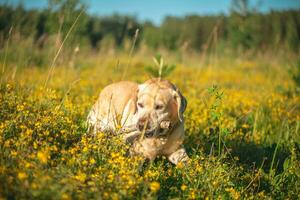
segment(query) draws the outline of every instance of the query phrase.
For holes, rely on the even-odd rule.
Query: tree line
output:
[[[180,49],[202,51],[212,48],[219,48],[224,47],[236,50],[245,50],[250,49],[265,50],[281,47],[297,52],[299,51],[300,39],[300,9],[280,11],[271,11],[267,13],[262,13],[250,8],[246,0],[238,1],[233,1],[232,6],[228,15],[217,15],[203,16],[193,15],[182,17],[166,17],[160,25],[156,25],[150,22],[141,22],[132,16],[127,16],[115,15],[103,17],[89,15],[86,11],[86,6],[78,0],[49,0],[48,7],[42,10],[26,10],[21,4],[14,6],[3,4],[0,7],[0,48],[4,48],[7,40],[12,35],[22,39],[26,39],[30,38],[33,46],[42,49],[55,37],[57,43],[61,42],[67,35],[71,27],[74,26],[74,28],[69,36],[68,41],[70,45],[75,44],[89,47],[95,50],[112,46],[115,48],[123,48],[126,43],[133,40],[138,28],[139,32],[136,43],[136,47],[143,45],[153,49],[162,48],[175,51]]]

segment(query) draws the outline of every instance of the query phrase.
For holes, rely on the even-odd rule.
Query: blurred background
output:
[[[61,64],[72,61],[72,65],[77,65],[76,57],[80,55],[94,55],[98,53],[113,55],[121,51],[129,53],[131,49],[137,52],[149,52],[152,56],[156,51],[176,53],[176,63],[184,62],[183,54],[194,54],[207,56],[212,54],[216,57],[226,54],[251,54],[287,52],[294,54],[299,53],[300,35],[300,0],[258,0],[246,0],[200,1],[196,0],[180,1],[159,1],[115,0],[111,1],[81,0],[0,0],[0,51],[3,55],[5,51],[8,56],[1,56],[2,62],[4,57],[7,63],[11,62],[26,65],[42,66],[51,62],[58,48],[64,43],[61,55],[57,62]],[[8,43],[10,49],[4,49]]]

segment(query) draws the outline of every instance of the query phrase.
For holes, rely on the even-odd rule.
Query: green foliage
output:
[[[164,59],[162,58],[160,54],[158,54],[154,57],[153,58],[154,64],[153,66],[149,66],[145,67],[145,70],[154,77],[160,78],[164,78],[166,77],[175,70],[176,66],[177,65],[173,65],[175,64],[169,65],[164,63]]]
[[[290,71],[292,78],[299,90],[300,88],[300,59],[298,59],[296,63],[294,68]]]
[[[109,48],[106,44],[108,41],[118,48],[123,48],[127,40],[133,40],[136,29],[139,29],[141,33],[136,42],[137,48],[141,42],[152,49],[162,48],[174,51],[185,49],[197,51],[227,47],[234,51],[254,49],[258,50],[275,49],[280,46],[295,52],[299,51],[300,37],[299,27],[300,17],[299,10],[277,11],[272,11],[269,13],[259,13],[256,8],[250,8],[248,1],[240,0],[233,1],[230,15],[202,16],[193,15],[182,17],[166,17],[160,26],[155,25],[150,22],[141,23],[134,16],[127,16],[115,15],[104,17],[87,15],[85,1],[75,0],[50,0],[47,8],[43,10],[25,10],[21,3],[15,7],[4,4],[0,4],[0,48],[3,48],[9,34],[9,30],[13,27],[13,35],[22,39],[28,40],[32,38],[32,46],[39,48],[39,51],[43,50],[48,45],[53,45],[51,38],[56,38],[54,45],[58,46],[60,41],[61,42],[79,14],[82,13],[75,27],[67,41],[66,47],[73,50],[78,45],[92,48],[94,50],[101,50],[102,43],[105,51]]]
[[[217,110],[221,103],[222,103],[223,93],[217,85],[213,85],[212,87],[208,88],[208,92],[214,99],[213,103],[210,108],[210,113],[211,117],[210,118],[210,122],[213,123],[218,120],[220,119],[222,113]]]
[[[262,48],[283,46],[292,51],[297,52],[299,48],[300,34],[298,27],[299,27],[299,19],[300,15],[296,10],[292,10],[284,12],[277,12],[273,11],[268,14],[263,15],[257,11],[257,8],[250,8],[248,0],[233,0],[232,5],[231,14],[228,29],[228,34],[231,44],[234,48],[245,49],[255,49]]]
[[[214,132],[215,136],[218,136],[218,155],[221,156],[222,147],[223,145],[222,144],[223,142],[222,137],[227,135],[229,134],[229,130],[227,128],[223,128],[221,125],[222,122],[221,119],[223,116],[224,115],[222,110],[221,109],[222,101],[224,94],[222,90],[216,85],[211,86],[213,87],[208,88],[208,92],[209,94],[213,99],[213,101],[209,109],[209,123],[211,127],[211,130]]]

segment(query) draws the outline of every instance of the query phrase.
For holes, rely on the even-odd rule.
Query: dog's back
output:
[[[87,122],[90,128],[94,132],[101,131],[114,131],[117,127],[122,126],[129,122],[126,120],[130,120],[135,111],[136,94],[138,89],[138,84],[133,82],[127,81],[123,81],[121,82],[114,83],[105,87],[101,92],[96,102],[93,106],[88,116]]]

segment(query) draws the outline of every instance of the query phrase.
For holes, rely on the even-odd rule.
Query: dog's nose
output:
[[[141,132],[144,128],[144,125],[140,123],[138,124],[138,128]]]

